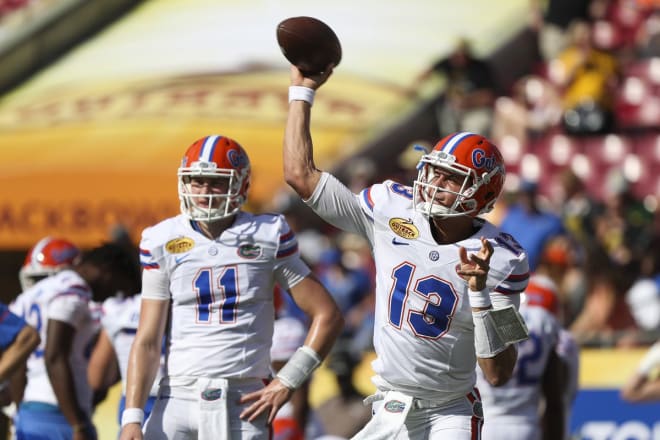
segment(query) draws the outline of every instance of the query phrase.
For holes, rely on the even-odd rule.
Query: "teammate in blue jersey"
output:
[[[516,358],[515,342],[526,339],[527,331],[517,310],[520,294],[526,286],[529,275],[526,253],[513,238],[478,216],[491,210],[501,191],[505,176],[503,161],[497,147],[484,137],[473,133],[455,133],[441,140],[419,161],[417,178],[411,186],[388,180],[354,194],[334,176],[315,167],[310,129],[314,93],[331,75],[332,65],[324,72],[305,77],[295,66],[291,66],[290,104],[284,140],[284,175],[287,182],[318,215],[336,227],[363,236],[371,245],[376,267],[376,286],[374,340],[376,358],[372,365],[375,375],[372,379],[378,391],[368,399],[373,402],[373,418],[354,439],[414,439],[445,438],[470,440],[479,435],[482,418],[479,394],[475,387],[475,367],[477,361],[489,382],[500,385],[510,378]]]
[[[24,319],[16,315],[9,310],[8,306],[0,302],[0,389],[4,390],[12,374],[20,368],[34,349],[39,345],[40,339],[38,332],[26,323]]]

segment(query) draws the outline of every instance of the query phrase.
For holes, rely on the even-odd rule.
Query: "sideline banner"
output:
[[[198,74],[96,84],[84,84],[42,92],[37,96],[18,96],[0,105],[0,143],[4,157],[0,164],[0,185],[3,195],[0,201],[0,249],[25,249],[45,235],[62,235],[82,247],[93,246],[108,238],[110,230],[117,224],[123,224],[136,242],[143,228],[179,212],[176,171],[186,147],[197,139],[210,134],[220,134],[234,138],[246,148],[252,163],[252,178],[247,209],[268,209],[285,186],[282,176],[282,143],[288,100],[288,70],[261,69],[230,74]],[[398,89],[353,76],[338,74],[325,93],[319,93],[316,100],[314,128],[316,161],[319,167],[327,169],[336,161],[353,154],[366,127],[374,126],[384,113],[401,104],[402,96]]]
[[[579,392],[573,408],[573,416],[571,426],[571,432],[575,434],[577,438],[587,440],[660,440],[660,403],[647,403],[633,404],[622,401],[619,389],[584,389]]]
[[[623,401],[620,396],[620,390],[627,380],[631,377],[646,349],[582,349],[580,355],[580,390],[573,405],[570,429],[574,439],[587,440],[660,440],[660,402],[634,404]]]

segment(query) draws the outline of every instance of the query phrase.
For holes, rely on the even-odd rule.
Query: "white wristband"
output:
[[[486,308],[491,306],[490,291],[487,287],[480,291],[472,291],[470,288],[468,291],[469,302],[471,307],[480,307]]]
[[[137,423],[141,425],[144,421],[144,411],[139,408],[125,408],[122,414],[121,422],[121,426],[123,427],[128,424]]]
[[[297,350],[280,370],[276,377],[287,387],[291,389],[295,389],[301,386],[309,377],[320,364],[322,359],[312,348],[302,345]]]
[[[289,86],[289,103],[298,100],[308,102],[312,107],[315,95],[315,90],[307,87],[299,86]]]

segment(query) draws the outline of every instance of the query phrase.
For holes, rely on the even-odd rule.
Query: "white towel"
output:
[[[198,440],[209,440],[226,439],[230,438],[229,433],[229,426],[227,406],[228,382],[226,379],[221,379],[199,378],[197,382],[197,387],[199,407],[199,423]]]
[[[354,436],[351,440],[392,440],[396,438],[400,432],[405,422],[414,398],[397,391],[388,391],[384,393],[384,401],[381,407],[363,429]]]

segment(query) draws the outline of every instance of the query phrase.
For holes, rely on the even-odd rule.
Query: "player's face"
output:
[[[457,195],[461,188],[466,177],[437,167],[434,167],[433,177],[429,182],[430,185],[425,188],[422,195],[425,200],[445,206],[451,206],[456,199]],[[443,191],[435,191],[432,187],[437,187]]]
[[[193,201],[198,207],[208,209],[218,209],[223,202],[221,198],[207,197],[210,195],[220,195],[228,193],[229,185],[229,178],[223,177],[216,177],[212,178],[208,177],[191,177],[189,186]]]

